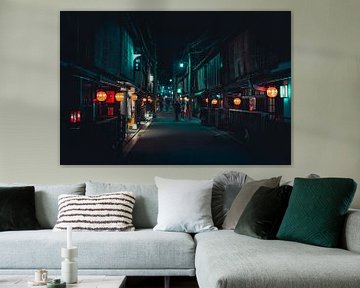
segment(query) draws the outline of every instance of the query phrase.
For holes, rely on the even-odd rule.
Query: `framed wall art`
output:
[[[91,165],[95,164],[120,165],[291,165],[291,118],[292,88],[291,65],[291,11],[285,11],[110,11],[61,11],[60,16],[60,161],[62,165]]]

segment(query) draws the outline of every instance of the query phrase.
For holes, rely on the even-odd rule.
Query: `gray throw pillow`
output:
[[[255,181],[252,181],[243,185],[237,196],[234,200],[232,204],[230,209],[227,214],[222,225],[223,229],[234,230],[239,219],[250,200],[258,189],[262,186],[272,188],[278,187],[280,182],[281,176],[273,178]]]
[[[246,207],[237,224],[235,230],[236,233],[262,239],[275,239],[277,233],[287,208],[292,189],[293,186],[285,185],[277,188],[260,187],[253,196]]]
[[[214,183],[212,191],[212,204],[211,202],[212,214],[213,219],[215,227],[221,228],[224,221],[225,217],[229,210],[233,202],[240,190],[244,183],[251,181],[253,179],[244,173],[236,171],[227,171],[217,174],[214,178]]]
[[[204,180],[200,181],[194,180],[184,180],[166,179],[158,177],[155,177],[155,182],[158,189],[158,200],[159,210],[157,220],[157,224],[153,230],[182,232],[195,233],[216,230],[218,229],[214,227],[211,213],[211,200],[213,180]]]
[[[317,174],[312,173],[310,174],[303,178],[313,179],[317,179],[321,177]],[[284,185],[294,186],[294,179],[287,181],[281,184]]]

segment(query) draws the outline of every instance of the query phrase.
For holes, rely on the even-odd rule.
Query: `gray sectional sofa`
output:
[[[51,229],[55,223],[57,214],[57,197],[63,193],[92,195],[100,193],[113,192],[125,190],[135,192],[136,200],[133,215],[133,221],[136,228],[135,232],[73,232],[73,242],[78,248],[78,258],[79,274],[95,274],[141,276],[173,276],[196,276],[200,288],[268,287],[360,287],[360,211],[349,211],[345,225],[342,249],[325,248],[293,242],[274,240],[262,240],[237,234],[230,230],[223,230],[201,233],[194,235],[178,232],[161,232],[152,230],[157,221],[157,189],[155,185],[137,185],[111,184],[89,182],[85,184],[49,186],[35,185],[35,201],[38,220],[42,226],[42,230],[0,232],[0,275],[13,274],[31,274],[35,269],[46,268],[51,275],[59,274],[61,262],[60,249],[66,246],[66,232],[56,232]],[[13,186],[13,184],[0,184],[0,186]]]

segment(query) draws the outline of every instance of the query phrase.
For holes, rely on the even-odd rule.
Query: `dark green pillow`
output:
[[[235,229],[236,233],[262,239],[274,239],[278,230],[286,210],[292,189],[291,186],[286,185],[276,188],[260,187],[255,193],[247,205],[238,222]]]
[[[311,179],[295,178],[293,189],[285,215],[277,234],[277,238],[283,240],[295,241],[325,247],[337,247],[339,243],[340,238],[345,216],[354,196],[356,189],[356,184],[352,179],[344,178],[325,178]]]
[[[34,187],[30,186],[24,187],[0,187],[0,231],[22,230],[26,230],[39,229],[40,226],[36,218],[35,209],[35,191]]]

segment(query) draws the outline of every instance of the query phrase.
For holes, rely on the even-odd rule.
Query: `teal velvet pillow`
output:
[[[37,219],[35,213],[35,189],[31,185],[26,187],[0,187],[0,231],[22,230],[26,230],[39,229],[40,227]]]
[[[351,203],[355,193],[357,184],[351,179],[347,178],[323,178],[313,179],[295,178],[294,185],[286,212],[277,234],[277,239],[300,242],[308,244],[326,247],[338,247],[345,216]]]

